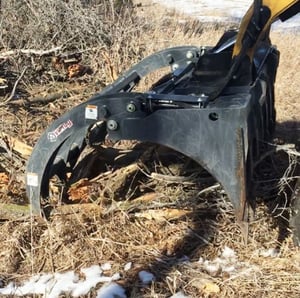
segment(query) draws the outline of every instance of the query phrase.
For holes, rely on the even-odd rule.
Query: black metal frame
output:
[[[49,180],[55,174],[65,181],[67,169],[74,166],[80,153],[88,143],[102,142],[107,134],[109,138],[116,140],[127,139],[160,144],[171,148],[182,153],[196,161],[208,171],[220,182],[234,206],[238,220],[247,220],[247,206],[255,203],[252,180],[253,166],[262,149],[264,141],[271,136],[275,123],[274,94],[273,89],[280,53],[267,41],[263,41],[257,46],[253,62],[246,55],[229,82],[216,98],[210,97],[231,67],[231,59],[236,33],[231,31],[226,33],[215,48],[207,47],[184,46],[167,49],[149,56],[133,67],[112,84],[86,102],[74,108],[51,124],[38,141],[27,165],[27,193],[34,211],[41,214],[41,199],[49,197]],[[171,68],[170,74],[164,77],[147,92],[143,93],[131,92],[143,77],[156,70],[167,66]]]

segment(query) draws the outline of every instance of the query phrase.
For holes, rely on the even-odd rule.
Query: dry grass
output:
[[[89,265],[109,262],[113,265],[111,271],[122,273],[121,284],[128,288],[128,297],[167,297],[180,290],[192,297],[275,297],[298,297],[300,292],[300,259],[299,248],[294,247],[291,236],[282,237],[283,227],[280,212],[269,213],[277,207],[259,202],[254,220],[250,223],[248,242],[245,246],[230,203],[220,188],[200,195],[196,195],[208,185],[175,183],[153,180],[143,176],[139,185],[164,195],[155,201],[158,210],[165,203],[192,211],[189,215],[171,220],[153,220],[136,217],[136,211],[121,210],[104,214],[97,209],[76,208],[66,214],[59,210],[49,221],[26,217],[0,223],[0,278],[7,282],[11,280],[23,280],[35,273],[65,271],[71,269],[78,270]],[[99,85],[109,83],[112,79],[104,75],[114,69],[118,74],[141,58],[166,47],[185,44],[202,45],[215,45],[225,28],[207,27],[173,12],[161,12],[144,7],[138,8],[141,17],[143,9],[147,19],[130,19],[130,30],[118,32],[124,25],[124,19],[117,23],[114,38],[110,46],[104,45],[112,63],[104,60],[99,50],[89,50],[85,58],[97,75],[85,81],[67,82],[48,82],[45,89],[49,92],[78,84],[82,93],[44,105],[22,106],[9,105],[1,107],[0,130],[18,137],[26,143],[33,145],[47,124],[74,105],[84,100],[94,92],[100,89]],[[300,36],[273,32],[272,39],[282,53],[276,86],[278,133],[289,142],[299,136],[300,95],[299,60],[296,50],[300,45]],[[0,190],[0,202],[26,202],[24,186],[21,176],[24,171],[25,160],[14,156],[1,160],[0,167],[9,164],[11,182],[7,190]],[[235,271],[231,274],[220,268],[215,272],[209,272],[200,259],[214,261],[222,252],[226,245],[236,251],[236,259],[230,265],[235,266]],[[155,274],[158,280],[148,287],[142,287],[136,275],[143,268]],[[276,171],[286,166],[281,155],[276,155],[271,159]],[[152,169],[170,170],[171,164],[160,164],[158,159]],[[267,196],[271,189],[271,185],[262,183],[261,196]],[[266,164],[264,170],[267,178],[277,177]],[[42,88],[26,81],[29,93]],[[264,254],[269,249],[278,249],[279,254],[274,257]],[[132,269],[124,272],[124,266],[128,261],[133,263]],[[215,285],[214,291],[206,289],[208,283]],[[135,21],[144,25],[137,29]],[[189,258],[188,262],[182,262],[184,256]],[[36,45],[35,40],[31,40],[31,45]],[[148,164],[144,171],[152,167]]]
[[[299,67],[299,62],[297,58],[297,53],[292,49],[300,44],[299,35],[295,33],[288,33],[284,35],[282,32],[276,32],[276,31],[271,34],[272,41],[277,47],[281,53],[280,62],[280,66],[278,70],[278,77],[276,85],[277,87],[277,103],[286,102],[290,104],[292,109],[288,111],[294,111],[295,108],[297,112],[284,114],[282,110],[279,116],[280,117],[296,116],[299,111],[299,105],[297,105],[297,95],[299,95],[299,87],[297,86],[297,82],[300,76],[297,70]],[[286,88],[286,82],[289,82],[289,88]],[[288,45],[292,45],[291,47]],[[287,108],[289,108],[287,104]]]

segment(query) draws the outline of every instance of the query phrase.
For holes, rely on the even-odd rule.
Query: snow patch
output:
[[[230,22],[234,21],[239,22],[253,2],[253,0],[213,0],[215,1],[207,0],[197,0],[199,1],[191,0],[154,0],[154,2],[176,10],[189,15],[201,21],[208,22]],[[298,31],[300,27],[300,16],[298,14],[285,22],[277,21],[272,26],[273,29],[278,30],[288,29],[294,31]]]
[[[230,248],[226,246],[225,247],[221,255],[222,258],[225,259],[234,259],[236,258],[236,254],[235,251]]]
[[[111,276],[103,276],[103,270],[109,267],[106,265],[104,266],[95,265],[88,268],[82,268],[80,272],[85,275],[85,279],[80,279],[78,275],[73,271],[69,271],[64,273],[44,274],[33,276],[21,286],[17,286],[13,283],[9,283],[6,287],[0,289],[0,294],[5,295],[22,296],[32,294],[38,294],[48,298],[57,298],[64,293],[70,293],[73,297],[77,297],[88,294],[91,289],[95,287],[99,283],[105,283],[115,281],[120,279],[120,274],[116,273]],[[118,296],[98,296],[107,298],[112,297],[121,297],[119,298],[127,297],[123,294]]]
[[[145,271],[140,271],[138,275],[139,277],[139,278],[144,285],[146,285],[150,283],[155,280],[155,278],[153,274],[149,272]]]
[[[102,265],[101,268],[103,271],[107,271],[111,270],[111,264],[110,263],[106,263]]]
[[[125,264],[124,269],[124,271],[127,271],[131,269],[132,267],[132,262],[127,262],[129,263]]]
[[[277,248],[272,248],[265,250],[261,250],[259,251],[259,255],[263,257],[269,257],[274,258],[279,256],[280,250]]]
[[[189,296],[186,296],[184,293],[180,291],[181,292],[176,293],[169,298],[189,298]]]
[[[127,296],[125,293],[125,289],[119,285],[115,283],[109,283],[111,284],[104,285],[97,293],[97,298],[127,298]]]
[[[249,265],[250,264],[244,262],[240,262],[237,257],[235,251],[228,247],[225,247],[222,252],[221,255],[213,260],[205,260],[201,257],[198,262],[205,271],[212,276],[215,276],[220,274],[224,272],[228,274],[231,278],[232,277],[243,272],[248,274],[250,270],[251,271],[255,269],[255,266]]]

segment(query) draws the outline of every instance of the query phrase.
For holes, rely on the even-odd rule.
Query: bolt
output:
[[[192,59],[194,57],[194,53],[192,51],[188,51],[186,54],[186,58],[188,59]]]
[[[107,123],[107,127],[108,129],[114,131],[115,129],[116,131],[118,127],[118,123],[114,120],[108,120]]]
[[[200,49],[200,56],[203,56],[204,55],[206,51],[206,47],[205,46],[201,46]]]
[[[177,64],[173,64],[172,67],[173,71],[174,71],[179,68],[179,65]]]
[[[134,103],[129,103],[126,107],[127,112],[128,112],[132,113],[136,111],[136,107]]]

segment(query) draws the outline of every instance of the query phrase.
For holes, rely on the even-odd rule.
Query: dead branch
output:
[[[43,97],[39,96],[31,98],[29,101],[32,104],[44,104],[55,101],[56,100],[62,98],[67,98],[74,94],[74,92],[71,93],[70,91],[64,91],[60,92],[54,93]]]
[[[12,100],[15,95],[16,89],[20,81],[24,75],[27,69],[27,67],[25,66],[20,75],[16,81],[14,85],[11,93],[10,96],[1,103],[0,106],[3,105],[7,104],[8,102]]]
[[[215,184],[204,189],[199,192],[198,192],[197,196],[199,196],[211,191],[212,191],[219,188],[220,187],[222,186],[218,183]]]
[[[12,150],[20,154],[22,157],[27,158],[30,156],[33,148],[32,147],[17,139],[3,132],[1,132],[0,137],[0,145],[3,149],[9,153],[8,151]]]
[[[162,221],[169,220],[173,220],[181,218],[181,217],[190,215],[194,211],[190,210],[175,209],[165,208],[167,209],[160,210],[154,209],[156,210],[148,210],[134,214],[135,217],[142,218],[150,220]]]
[[[22,99],[14,100],[10,101],[10,104],[16,105],[33,104],[45,104],[56,101],[58,99],[64,98],[68,98],[74,95],[76,95],[80,93],[80,90],[76,90],[76,88],[68,90],[67,90],[51,94],[43,96],[38,96],[27,99],[26,100]]]
[[[276,152],[281,151],[285,151],[286,153],[300,157],[300,152],[297,151],[296,148],[295,144],[290,144],[278,145],[270,144],[270,145],[275,147],[274,149]]]
[[[56,206],[51,213],[51,216],[58,215],[64,215],[78,213],[95,213],[99,215],[103,215],[116,212],[131,212],[148,208],[152,208],[157,207],[153,202],[161,198],[162,194],[157,193],[149,193],[141,196],[133,200],[129,201],[119,201],[121,202],[112,201],[111,205],[106,207],[101,204],[99,205],[96,203],[89,203],[71,204]],[[160,204],[160,208],[174,204],[175,203],[169,204]],[[102,197],[97,200],[100,201],[105,201],[106,199]]]
[[[51,211],[51,217],[59,216],[64,215],[72,215],[80,213],[87,214],[91,216],[99,215],[103,214],[103,208],[100,206],[94,203],[83,203],[81,204],[69,204],[65,205],[57,206]]]
[[[142,210],[144,209],[158,207],[158,203],[156,201],[156,205],[154,201],[159,199],[163,197],[163,195],[158,193],[153,192],[155,193],[151,193],[145,194],[133,200],[121,201],[120,202],[112,201],[112,203],[110,207],[105,211],[105,214],[120,211],[128,212],[132,212],[138,210]],[[167,206],[171,206],[177,204],[173,202],[171,203],[159,203],[159,207],[162,208]]]
[[[283,151],[290,155],[293,155],[297,157],[300,157],[300,152],[297,151],[296,148],[295,144],[290,144],[278,145],[269,143],[267,144],[272,146],[272,148],[271,149],[267,151],[263,154],[260,157],[254,164],[254,168],[256,168],[264,159],[273,154],[280,151]]]
[[[192,177],[180,176],[166,175],[153,172],[150,176],[151,176],[152,179],[154,179],[167,182],[174,183],[183,183],[194,184]]]
[[[56,52],[62,49],[62,46],[59,46],[48,50],[44,50],[28,49],[23,49],[11,50],[4,52],[0,53],[0,59],[5,59],[9,57],[21,54],[33,55],[40,56],[48,55],[54,52]]]

